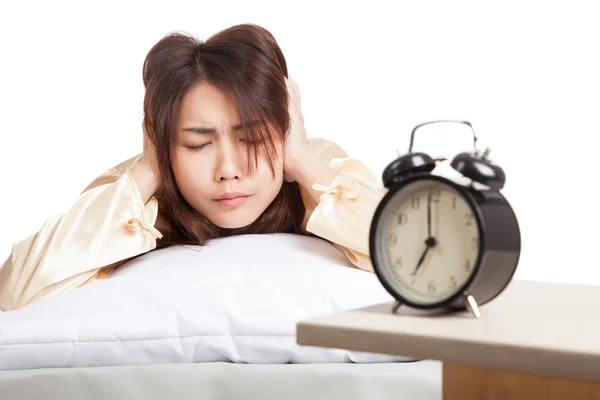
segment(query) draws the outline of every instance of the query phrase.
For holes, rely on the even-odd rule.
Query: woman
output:
[[[155,249],[180,244],[205,244],[208,240],[231,235],[285,232],[314,235],[327,240],[344,253],[357,268],[372,271],[368,253],[368,232],[372,216],[385,191],[362,163],[352,159],[337,145],[322,139],[306,139],[297,85],[288,76],[286,61],[274,37],[260,26],[243,24],[222,31],[203,42],[182,34],[167,35],[151,49],[144,62],[143,77],[145,88],[143,129],[144,135],[143,153],[112,168],[91,182],[74,204],[64,214],[47,220],[37,233],[13,245],[12,252],[0,271],[0,310],[6,311],[21,308],[41,298],[106,278],[118,267],[131,258]]]

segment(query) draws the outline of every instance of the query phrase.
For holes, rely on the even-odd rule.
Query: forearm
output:
[[[136,163],[129,173],[135,182],[144,204],[148,202],[151,197],[155,194],[159,187],[159,179],[153,171],[151,167],[142,160]]]
[[[160,232],[152,230],[158,214],[156,202],[149,202],[145,208],[140,202],[137,195],[133,196],[133,180],[124,175],[114,182],[96,187],[85,192],[62,214],[55,215],[47,219],[36,233],[13,244],[11,253],[0,272],[0,310],[10,310],[22,307],[50,293],[54,293],[78,286],[88,281],[101,268],[149,251],[156,247],[156,239],[160,237]],[[138,219],[142,224],[129,223]]]

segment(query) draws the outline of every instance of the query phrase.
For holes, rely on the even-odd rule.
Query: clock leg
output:
[[[401,305],[401,303],[400,302],[396,300],[393,305],[392,309],[392,313],[396,313],[399,308]]]
[[[468,310],[472,313],[475,318],[479,318],[480,317],[480,313],[479,308],[473,296],[467,293],[465,293],[465,304]]]

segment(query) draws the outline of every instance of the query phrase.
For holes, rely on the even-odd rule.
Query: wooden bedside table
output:
[[[478,320],[467,311],[450,314],[429,314],[402,306],[394,316],[391,311],[393,302],[301,321],[297,325],[297,344],[403,356],[443,361],[443,400],[496,399],[600,399],[600,286],[550,283],[514,280],[498,298],[480,307],[481,316]]]

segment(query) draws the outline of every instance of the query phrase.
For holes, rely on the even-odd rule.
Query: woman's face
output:
[[[283,180],[283,161],[281,156],[282,146],[278,143],[278,157],[274,162],[275,176],[271,171],[268,158],[262,149],[258,152],[258,165],[253,174],[249,174],[245,133],[237,126],[240,122],[233,102],[222,92],[208,83],[202,82],[195,85],[182,99],[172,161],[172,166],[177,185],[186,201],[215,225],[225,228],[239,228],[249,225],[259,217],[276,197],[281,188]]]

